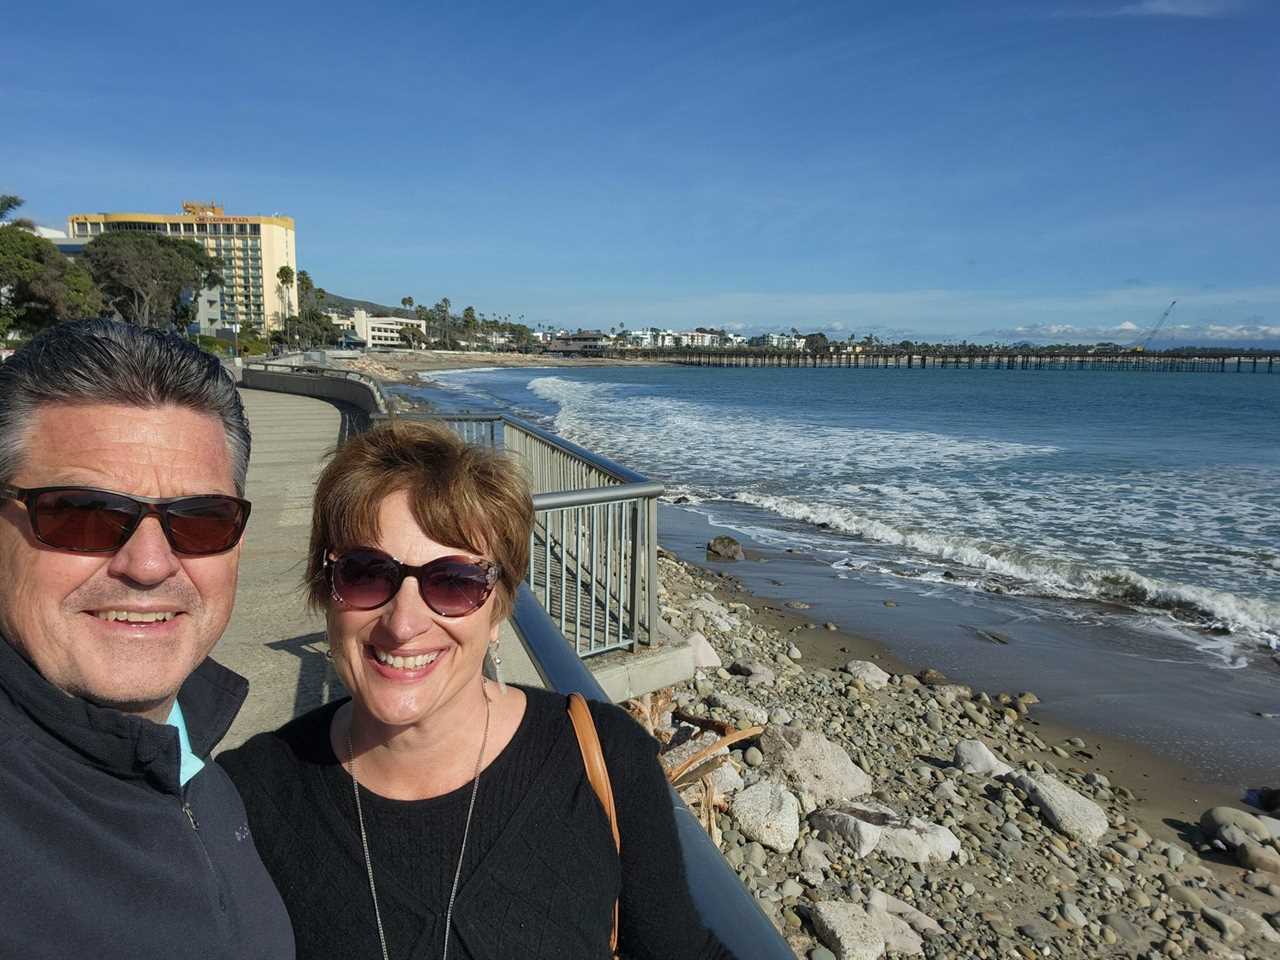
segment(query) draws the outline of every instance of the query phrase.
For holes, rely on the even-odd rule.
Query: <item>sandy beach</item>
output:
[[[571,358],[548,354],[526,354],[509,352],[453,351],[434,350],[390,352],[367,355],[356,360],[335,359],[332,363],[336,367],[358,371],[388,382],[403,383],[427,383],[418,374],[468,369],[517,367],[571,367],[652,365],[652,361],[636,361],[612,358],[594,357]]]

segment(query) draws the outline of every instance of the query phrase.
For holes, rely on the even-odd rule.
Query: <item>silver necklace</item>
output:
[[[485,706],[485,721],[481,747],[477,758],[460,851],[448,902],[441,960],[447,960],[452,914],[460,879],[478,787],[482,763],[486,747],[490,721],[490,705],[487,694],[484,694]],[[383,960],[389,960],[384,930],[381,918],[360,797],[354,750],[349,723],[347,734],[348,755],[363,853]]]

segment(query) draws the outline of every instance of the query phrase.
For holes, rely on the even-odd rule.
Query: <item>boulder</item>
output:
[[[1280,932],[1273,928],[1262,915],[1238,903],[1231,902],[1223,904],[1219,907],[1220,911],[1240,924],[1248,935],[1275,944],[1280,944]]]
[[[712,561],[737,561],[746,559],[741,544],[733,537],[722,535],[714,538],[706,544],[706,559]]]
[[[854,678],[861,680],[866,688],[870,690],[878,690],[888,685],[890,681],[890,675],[876,664],[870,661],[858,660],[850,660],[843,669]]]
[[[827,829],[845,838],[853,848],[855,857],[862,858],[873,852],[915,863],[926,863],[946,861],[960,853],[961,842],[949,828],[914,817],[904,818],[886,805],[870,801],[834,805],[814,812],[807,820],[815,830]]]
[[[953,765],[967,773],[996,778],[1002,777],[1012,771],[1012,767],[1006,762],[995,755],[981,740],[967,739],[960,742],[955,749]]]
[[[700,669],[713,671],[722,665],[721,659],[716,651],[708,641],[703,633],[694,631],[687,636],[686,641],[691,649],[693,657],[695,669]]]
[[[756,685],[773,686],[776,681],[776,674],[773,668],[757,660],[751,661],[736,661],[728,668],[731,674],[747,677],[749,685]]]
[[[1270,835],[1265,824],[1251,813],[1246,813],[1242,810],[1237,810],[1232,806],[1213,806],[1201,815],[1201,830],[1211,841],[1226,827],[1234,827],[1245,833],[1248,837],[1261,843]]]
[[[1200,820],[1200,826],[1203,833],[1211,839],[1216,838],[1224,827],[1236,827],[1252,839],[1259,842],[1265,841],[1269,835],[1266,827],[1258,818],[1247,812],[1226,806],[1218,806],[1205,811]]]
[[[943,935],[944,931],[938,923],[915,907],[898,898],[877,889],[872,891],[868,898],[868,908],[883,910],[902,919],[923,937],[930,938]]]
[[[861,859],[870,854],[878,845],[883,829],[876,820],[895,813],[889,808],[873,802],[857,804],[844,804],[815,811],[808,816],[808,822],[814,830],[828,830],[844,838],[852,847],[855,858]]]
[[[1006,774],[1004,781],[1023,790],[1040,810],[1046,821],[1061,833],[1085,843],[1094,844],[1108,831],[1109,824],[1106,814],[1098,805],[1045,772],[1022,770]]]
[[[815,803],[821,805],[840,800],[856,799],[869,793],[873,786],[870,777],[856,765],[843,748],[820,734],[797,727],[769,725],[761,738],[761,750],[798,790],[810,795]]]
[[[750,839],[781,853],[789,853],[799,836],[799,802],[793,794],[774,782],[762,780],[736,793],[732,802],[732,814],[742,833]]]
[[[810,912],[812,924],[820,942],[834,953],[838,960],[879,960],[885,953],[886,943],[879,923],[859,905],[841,901],[821,901],[814,904]]]
[[[1271,873],[1280,875],[1280,852],[1246,838],[1244,842],[1234,848],[1234,854],[1238,864],[1246,869]]]

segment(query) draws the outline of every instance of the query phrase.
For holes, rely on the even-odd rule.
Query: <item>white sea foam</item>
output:
[[[1120,567],[1110,568],[1043,556],[1026,549],[968,537],[901,528],[845,507],[814,503],[790,497],[739,492],[732,499],[766,509],[782,517],[825,526],[877,542],[892,545],[974,569],[1024,582],[1047,595],[1083,599],[1091,599],[1156,608],[1212,621],[1234,632],[1246,632],[1262,638],[1274,648],[1280,645],[1280,605],[1256,598],[1247,598],[1201,586],[1160,581]]]
[[[540,409],[554,409],[554,431],[669,484],[668,500],[686,497],[688,506],[720,523],[726,519],[718,498],[766,511],[752,517],[730,510],[729,523],[764,544],[861,553],[851,535],[875,546],[873,564],[892,565],[883,551],[904,550],[910,563],[962,565],[989,577],[1005,577],[1031,594],[1099,600],[1155,609],[1205,627],[1218,625],[1276,647],[1280,639],[1280,559],[1273,546],[1280,538],[1274,482],[1263,467],[1168,467],[1141,461],[1117,470],[1053,445],[915,430],[831,423],[832,408],[783,412],[707,399],[666,396],[641,383],[582,381],[562,375],[537,376],[527,384]],[[921,582],[943,579],[936,566]]]

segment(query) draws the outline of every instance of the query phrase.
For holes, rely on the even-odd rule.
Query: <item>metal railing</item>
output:
[[[525,465],[534,495],[535,525],[531,537],[528,582],[531,591],[581,658],[652,642],[657,620],[657,503],[664,487],[637,473],[518,418],[503,414],[416,414],[416,418],[441,420],[468,442],[503,449],[516,455]]]

